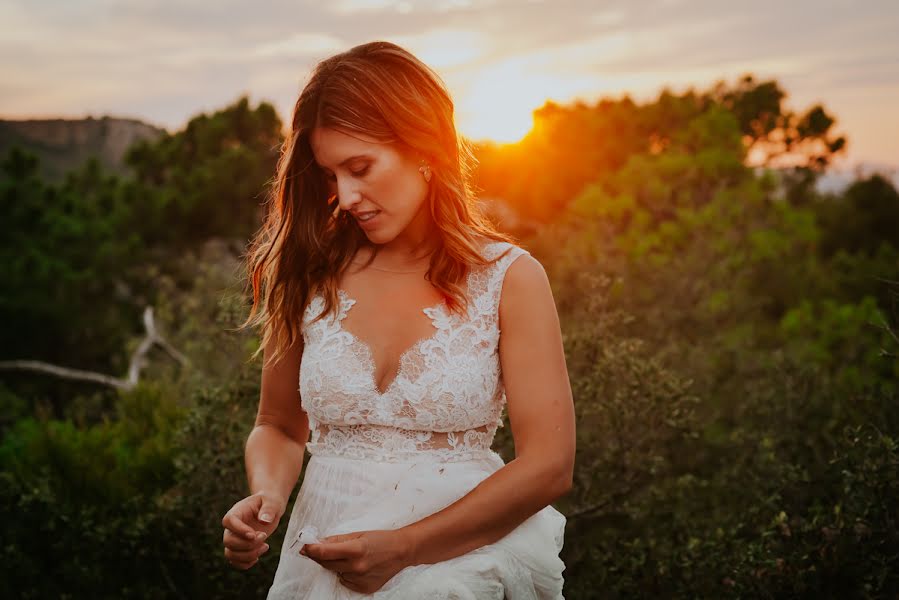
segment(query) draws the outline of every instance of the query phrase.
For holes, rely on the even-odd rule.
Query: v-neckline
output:
[[[343,320],[356,301],[351,295],[342,288],[338,288],[337,293],[347,303],[346,308],[342,308],[340,316],[337,320],[337,327],[351,338],[354,344],[358,345],[365,353],[368,360],[366,365],[370,390],[376,397],[381,398],[388,396],[403,375],[404,364],[409,356],[425,343],[435,338],[440,331],[431,312],[446,309],[446,300],[441,300],[436,303],[421,309],[431,322],[433,330],[430,334],[417,340],[400,354],[393,376],[383,391],[377,387],[376,375],[378,370],[370,344],[343,326]]]

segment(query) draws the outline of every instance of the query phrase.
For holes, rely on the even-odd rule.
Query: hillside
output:
[[[165,133],[164,129],[137,120],[104,116],[100,118],[70,119],[0,120],[0,156],[5,156],[13,146],[18,146],[38,156],[41,167],[41,173],[48,181],[59,181],[65,173],[78,167],[92,155],[97,157],[106,169],[120,175],[125,174],[126,168],[123,162],[124,155],[129,146],[138,140],[158,138]]]

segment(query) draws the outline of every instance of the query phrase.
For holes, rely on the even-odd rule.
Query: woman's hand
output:
[[[400,530],[374,530],[337,535],[324,538],[319,544],[305,544],[299,553],[315,561],[325,568],[336,573],[342,585],[359,593],[373,593],[378,590],[400,571],[410,565],[411,545],[406,535]]]
[[[222,520],[224,531],[223,538],[225,558],[236,568],[244,570],[248,569],[256,563],[261,555],[270,548],[265,541],[277,527],[286,506],[286,501],[281,497],[263,492],[258,492],[239,501],[226,513]]]

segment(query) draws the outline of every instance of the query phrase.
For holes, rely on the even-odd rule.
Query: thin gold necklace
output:
[[[372,265],[368,265],[367,267],[362,263],[352,263],[358,266],[368,268],[379,271],[392,273],[399,274],[418,274],[424,272],[420,268],[415,270],[401,270],[387,269],[380,267]],[[428,259],[434,254],[432,252],[422,257],[418,258],[419,262],[423,259]]]
[[[423,272],[421,269],[408,271],[401,271],[389,269],[386,269],[369,265],[367,268],[380,271],[399,274],[415,274]]]

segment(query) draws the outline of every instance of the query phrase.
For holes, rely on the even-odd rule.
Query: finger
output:
[[[246,563],[251,562],[258,557],[256,551],[240,551],[229,549],[225,549],[225,556],[229,561],[241,563]]]
[[[336,573],[354,573],[355,571],[353,561],[346,559],[341,559],[339,560],[317,561],[316,562],[325,568]]]
[[[280,519],[282,510],[278,504],[269,500],[265,500],[262,504],[257,513],[257,520],[264,523],[270,524],[276,520]]]
[[[357,538],[362,534],[359,533],[350,533],[346,534],[338,534],[326,537],[321,539],[320,542],[322,543],[329,542],[327,543],[339,542]]]
[[[234,563],[249,564],[259,559],[258,558],[270,549],[268,544],[263,544],[260,548],[248,551],[237,551],[226,548],[224,552],[226,559]]]
[[[319,558],[301,553],[303,555],[317,563],[324,568],[336,572],[350,572],[354,571],[351,559],[341,559],[323,560]]]
[[[256,531],[251,527],[245,523],[235,515],[229,511],[224,517],[222,521],[222,525],[236,534],[242,536],[247,539],[255,539],[256,535]]]
[[[246,570],[253,566],[258,560],[252,562],[246,563],[238,561],[228,561],[230,565],[235,568],[242,570]]]
[[[345,558],[353,558],[361,555],[361,544],[355,539],[345,541],[311,544],[306,544],[303,549],[304,553],[308,556],[323,560],[335,560]]]
[[[236,550],[248,550],[257,548],[264,542],[267,537],[266,532],[257,532],[252,540],[248,540],[236,534],[229,529],[225,529],[223,533],[223,544],[227,547]]]

